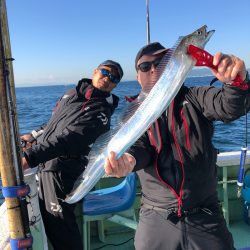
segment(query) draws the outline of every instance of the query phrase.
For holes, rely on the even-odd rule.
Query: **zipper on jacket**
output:
[[[179,218],[180,216],[181,218],[181,213],[182,199],[181,195],[178,195],[175,189],[162,179],[160,175],[158,170],[158,166],[157,162],[158,160],[158,156],[159,154],[157,153],[156,159],[155,161],[155,165],[156,173],[158,177],[158,178],[160,181],[161,182],[170,189],[171,193],[172,192],[176,198],[178,202],[177,214]],[[182,194],[181,191],[180,194]]]
[[[158,121],[155,122],[155,124],[157,131],[158,137],[161,137],[157,139],[160,140],[160,147],[155,140],[153,135],[152,128],[149,128],[148,131],[149,138],[152,145],[155,148],[156,152],[155,167],[157,176],[160,181],[169,188],[176,198],[178,203],[177,214],[178,217],[181,217],[182,199],[182,191],[184,183],[184,168],[179,146],[177,142],[176,136],[174,128],[174,123],[173,110],[172,113],[172,126],[174,141],[175,145],[177,149],[178,155],[180,159],[181,164],[182,174],[183,175],[181,184],[180,189],[179,196],[176,190],[170,185],[162,179],[159,173],[158,168],[158,163],[157,165],[159,153],[162,147],[162,140],[160,131]],[[179,171],[175,171],[176,182],[179,178],[177,176],[178,172]],[[174,100],[173,102],[173,109],[174,107]],[[166,125],[167,127],[167,122]]]
[[[181,118],[182,118],[185,130],[186,146],[188,151],[190,150],[190,146],[189,133],[187,122],[187,121],[184,115],[183,109],[182,107],[180,114],[181,112]]]
[[[158,170],[158,163],[157,165],[159,153],[161,151],[162,147],[163,144],[162,139],[158,122],[158,120],[156,120],[155,124],[157,135],[156,134],[157,138],[155,141],[155,139],[152,131],[152,127],[149,128],[148,131],[149,138],[152,146],[155,148],[156,152],[155,166],[156,172],[157,175],[159,180],[170,189],[170,191],[174,194],[178,201],[178,208],[179,206],[180,200],[178,195],[174,188],[171,186],[161,178],[161,177]],[[156,140],[160,142],[158,144],[156,141]],[[167,122],[166,125],[167,127]]]
[[[184,177],[184,168],[183,161],[179,144],[178,144],[175,130],[174,113],[174,100],[172,103],[172,112],[171,116],[172,120],[172,129],[174,142],[176,147],[177,151],[180,161],[182,172],[182,180],[180,188],[179,197],[177,194],[178,206],[178,211],[177,213],[178,217],[181,217],[182,198],[183,193]]]
[[[181,217],[182,213],[181,215],[182,200],[182,193],[178,198],[178,205],[177,216],[180,217]]]
[[[148,130],[148,134],[150,142],[151,142],[152,146],[154,146],[158,154],[161,151],[162,147],[163,144],[161,135],[158,121],[157,119],[153,124]],[[154,137],[153,126],[155,126],[156,130],[156,134]]]

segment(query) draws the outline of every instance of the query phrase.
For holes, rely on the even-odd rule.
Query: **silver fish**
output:
[[[95,185],[105,173],[104,166],[105,160],[108,156],[109,152],[114,151],[117,157],[118,158],[132,146],[152,124],[167,108],[178,92],[191,69],[196,64],[193,58],[188,54],[187,49],[190,44],[203,48],[214,32],[214,30],[207,32],[207,26],[202,26],[202,27],[190,34],[179,38],[175,46],[166,53],[161,62],[156,69],[158,74],[156,74],[158,79],[156,79],[148,84],[148,88],[143,90],[138,97],[136,101],[138,105],[136,109],[131,108],[133,111],[117,132],[110,139],[107,143],[104,149],[98,152],[97,156],[94,161],[90,161],[86,169],[76,182],[72,192],[66,197],[65,201],[69,203],[75,203],[85,196]]]

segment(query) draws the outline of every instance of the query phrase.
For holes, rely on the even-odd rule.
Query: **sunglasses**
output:
[[[105,69],[101,69],[103,68],[99,69],[99,70],[103,76],[107,76],[111,82],[116,83],[114,84],[118,84],[120,80],[118,79],[120,78],[116,78],[118,77],[112,74],[108,71]]]
[[[156,60],[152,61],[150,61],[144,62],[138,65],[137,69],[138,69],[143,72],[148,72],[151,68],[153,64],[155,68],[156,67],[160,64],[160,63],[162,59],[163,58],[157,58]]]

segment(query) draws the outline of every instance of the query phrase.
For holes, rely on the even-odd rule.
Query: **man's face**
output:
[[[92,81],[94,87],[105,92],[110,92],[118,85],[116,84],[110,80],[110,77],[101,73],[101,70],[104,70],[103,73],[109,73],[117,78],[119,78],[116,70],[113,68],[109,66],[100,66],[99,68],[95,69],[93,74]]]
[[[146,90],[149,87],[154,85],[157,81],[160,75],[159,69],[157,72],[156,68],[164,55],[164,53],[160,53],[162,54],[154,55],[145,55],[140,58],[137,64],[137,79],[140,84],[142,88],[142,90]]]

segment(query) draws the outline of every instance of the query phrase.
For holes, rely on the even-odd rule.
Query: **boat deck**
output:
[[[95,236],[91,237],[91,250],[103,249],[114,250],[130,250],[134,249],[134,244],[133,246],[134,238],[134,233],[131,229],[130,231],[121,233],[113,234],[111,234],[107,235],[105,242],[101,242],[97,236]],[[230,226],[229,227],[230,232],[232,233],[236,249],[244,249],[244,250],[248,249],[250,250],[250,225],[247,224],[243,221],[238,221],[233,223],[232,222]]]
[[[230,232],[232,233],[236,249],[242,249],[242,248],[250,250],[250,225],[247,224],[243,221],[236,221],[238,222],[231,223],[231,224],[229,227]]]
[[[243,250],[250,250],[250,226],[244,221],[243,210],[244,205],[242,197],[240,198],[237,197],[237,175],[239,167],[237,164],[239,161],[239,154],[233,158],[238,160],[235,162],[228,158],[226,154],[219,157],[218,166],[218,195],[228,227],[233,236],[235,248]],[[90,248],[86,250],[96,250],[100,249],[109,250],[130,250],[134,249],[134,237],[135,231],[132,229],[113,222],[111,221],[109,216],[104,219],[98,221],[94,220],[90,222],[90,227],[88,231],[90,234]],[[124,213],[123,216],[130,216],[135,214],[138,219],[141,191],[139,181],[137,181],[136,198],[133,206],[129,209],[134,212],[129,214]],[[118,178],[102,178],[98,184],[98,189],[118,185],[124,178],[116,179]],[[80,230],[84,231],[83,223],[82,202],[79,202],[76,211],[76,217],[77,215]],[[250,157],[247,160],[246,168],[250,168]],[[36,250],[42,250],[42,248],[36,248]],[[128,227],[129,222],[125,219]],[[228,156],[232,157],[232,153]],[[82,234],[86,237],[87,234]],[[115,213],[111,217],[114,217]],[[52,247],[48,248],[52,250]]]
[[[244,221],[243,210],[243,199],[237,197],[237,176],[239,167],[238,165],[240,153],[238,152],[234,154],[236,155],[224,153],[219,155],[218,163],[218,192],[219,198],[228,227],[233,236],[235,248],[238,249],[250,250],[250,226]],[[134,249],[134,230],[129,229],[124,227],[121,230],[121,226],[115,226],[113,223],[113,228],[114,229],[110,230],[110,225],[112,229],[112,224],[104,222],[104,226],[102,229],[106,237],[104,242],[101,242],[94,232],[91,240],[90,249],[94,250],[101,249],[121,249],[125,250]],[[137,200],[135,203],[134,208],[137,215],[138,215],[139,206],[140,202],[140,188],[138,185],[137,196]],[[246,168],[250,167],[250,159],[248,158],[246,163]],[[98,228],[97,223],[94,227]],[[104,188],[106,185],[104,183]],[[90,222],[93,224],[94,222]]]
[[[106,240],[104,243],[99,240],[98,237],[92,237],[91,240],[91,250],[103,249],[106,250],[130,250],[135,249],[134,246],[134,232],[132,231],[128,232],[125,232],[120,234],[116,234],[108,235]]]

